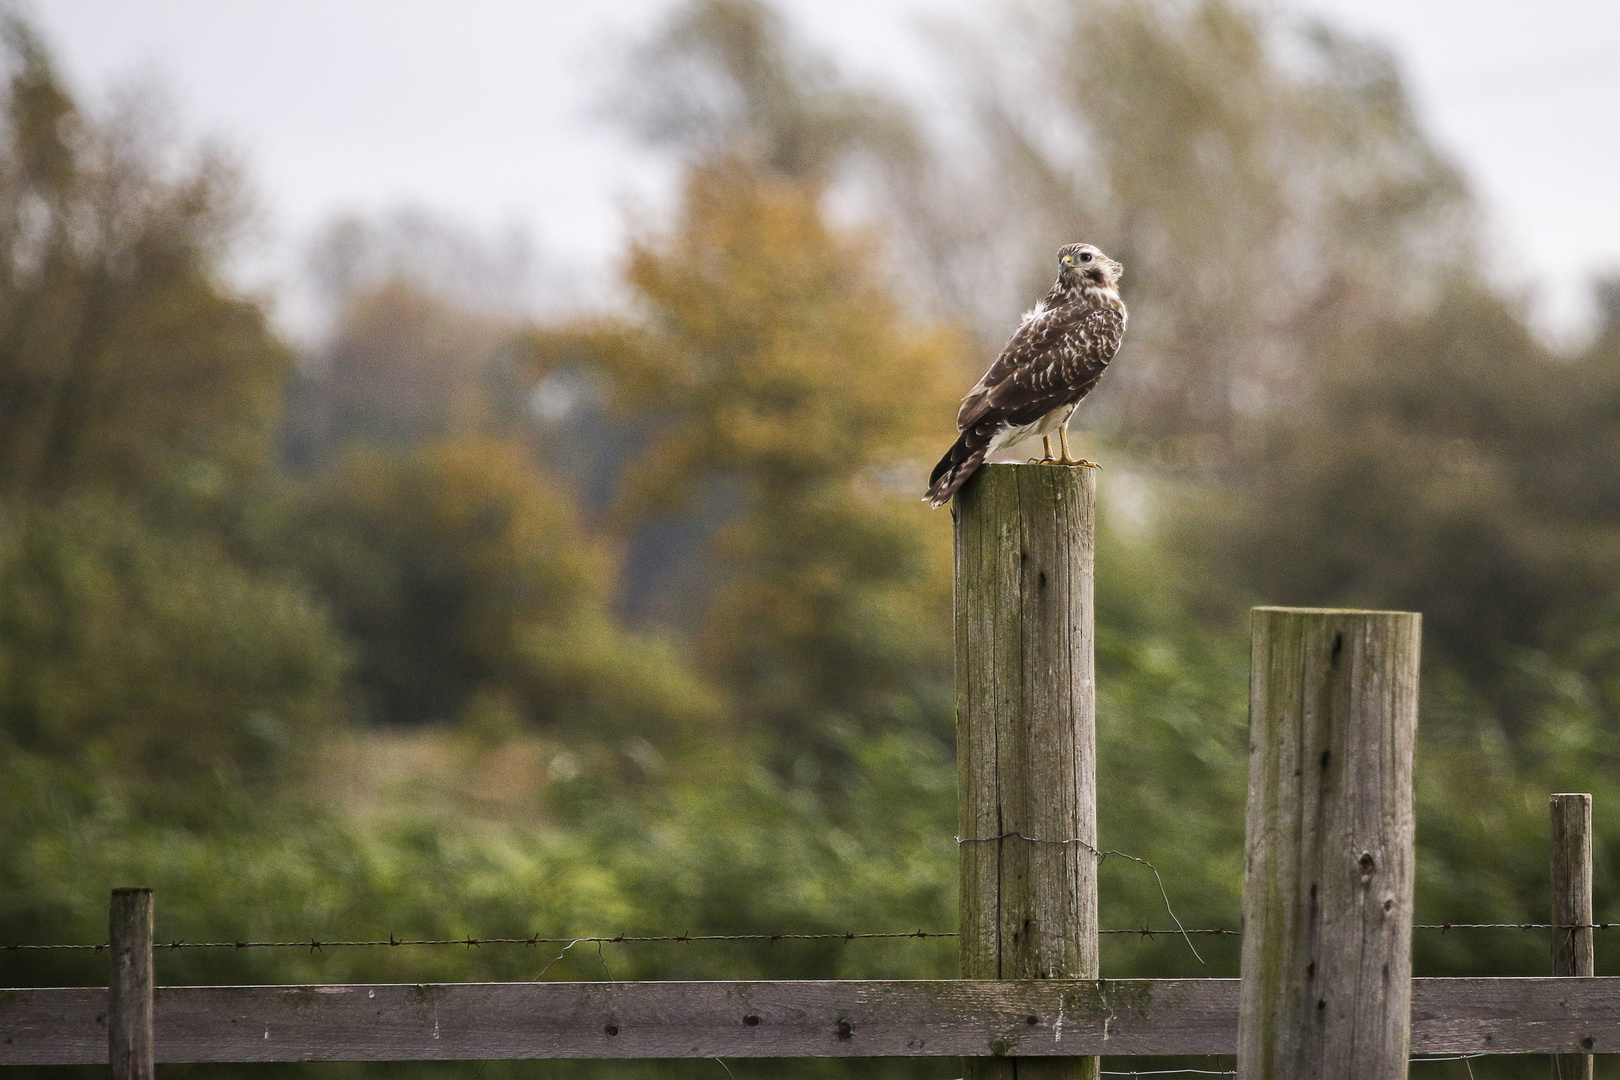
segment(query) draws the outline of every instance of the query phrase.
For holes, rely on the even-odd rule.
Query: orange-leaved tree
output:
[[[681,514],[699,519],[714,583],[695,618],[704,667],[730,689],[740,718],[777,739],[785,758],[836,760],[848,735],[898,726],[949,728],[949,520],[919,503],[927,467],[953,433],[954,398],[965,370],[961,339],[948,329],[915,325],[880,281],[876,243],[828,222],[817,187],[764,176],[737,162],[720,162],[691,171],[675,225],[633,244],[625,267],[625,300],[611,317],[536,333],[542,372],[588,369],[604,379],[613,408],[643,421],[644,439],[626,446],[615,507],[617,525],[631,536]]]
[[[0,320],[0,491],[54,501],[90,489],[148,501],[223,502],[268,465],[290,353],[276,340],[259,305],[230,291],[223,270],[244,211],[241,186],[230,163],[214,152],[178,153],[137,110],[96,117],[79,109],[58,78],[45,49],[27,25],[11,16],[0,20],[5,46],[0,66]]]

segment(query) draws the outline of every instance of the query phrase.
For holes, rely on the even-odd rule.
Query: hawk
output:
[[[1044,297],[1027,313],[996,361],[963,400],[957,419],[960,437],[934,468],[925,500],[936,509],[947,502],[991,452],[1034,434],[1042,435],[1045,463],[1096,467],[1094,463],[1070,458],[1065,426],[1080,401],[1094,388],[1117,351],[1126,328],[1127,312],[1117,290],[1123,267],[1090,244],[1069,244],[1058,250],[1058,279]],[[1062,458],[1052,458],[1049,436],[1055,430],[1060,436]]]

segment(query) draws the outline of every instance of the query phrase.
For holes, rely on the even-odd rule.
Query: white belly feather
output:
[[[1064,425],[1075,410],[1077,403],[1052,410],[1035,422],[1023,425],[1003,425],[992,437],[986,454],[992,454],[1004,447],[1012,445],[1031,437],[1051,435]]]

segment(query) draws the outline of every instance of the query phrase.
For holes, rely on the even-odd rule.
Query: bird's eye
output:
[[[1085,252],[1080,255],[1080,260],[1083,262],[1088,262],[1092,261],[1092,256],[1089,252]]]

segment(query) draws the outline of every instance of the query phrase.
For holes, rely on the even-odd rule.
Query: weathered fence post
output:
[[[1591,794],[1564,793],[1551,795],[1551,906],[1553,975],[1558,976],[1591,976],[1595,974],[1593,941],[1592,850],[1591,834],[1592,802]],[[1552,1076],[1557,1080],[1594,1080],[1594,1063],[1592,1055],[1571,1054],[1554,1056]]]
[[[111,1074],[113,1080],[152,1080],[154,1075],[153,1054],[153,992],[154,982],[152,949],[153,915],[152,891],[148,888],[120,888],[112,891],[109,918],[111,969],[107,1020]]]
[[[1420,654],[1420,616],[1416,613],[1257,608],[1252,613],[1251,722],[1238,1069],[1240,1080],[1392,1080],[1407,1077],[1410,1025],[1414,837],[1413,770]]]
[[[1096,978],[1098,974],[1093,585],[1096,473],[1094,469],[1028,465],[984,466],[956,498],[955,513],[955,639],[959,774],[961,963],[963,977],[997,979]],[[967,1077],[1096,1078],[1098,1058],[971,1059]]]

